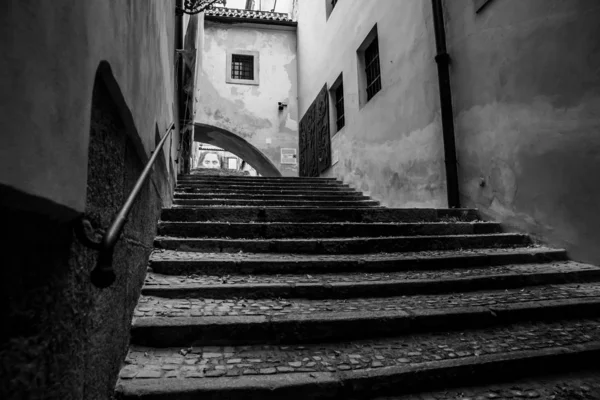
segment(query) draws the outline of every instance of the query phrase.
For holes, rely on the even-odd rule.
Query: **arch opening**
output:
[[[282,177],[281,173],[268,157],[263,154],[260,150],[241,137],[225,129],[206,124],[198,123],[194,123],[194,141],[213,145],[236,155],[252,166],[261,175],[265,177]]]

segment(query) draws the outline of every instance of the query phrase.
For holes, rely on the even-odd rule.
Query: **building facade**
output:
[[[575,258],[589,262],[600,263],[600,254],[597,245],[600,235],[595,229],[600,215],[594,211],[600,199],[600,189],[591,175],[600,168],[600,86],[599,29],[600,5],[595,0],[561,1],[478,0],[456,1],[442,1],[448,53],[456,160],[460,203],[465,207],[476,207],[486,217],[504,222],[508,227],[534,234],[543,242],[568,249]],[[445,155],[436,57],[437,53],[432,1],[415,1],[306,0],[298,3],[299,115],[301,122],[324,85],[328,93],[331,166],[320,175],[337,177],[372,196],[387,207],[439,207],[447,205],[446,163],[455,164]],[[377,57],[378,70],[370,72],[366,62]]]
[[[196,140],[217,145],[242,157],[263,175],[298,176],[297,159],[286,155],[297,152],[298,130],[296,24],[287,14],[255,10],[237,10],[217,8],[205,13],[199,48],[200,58],[195,99]]]

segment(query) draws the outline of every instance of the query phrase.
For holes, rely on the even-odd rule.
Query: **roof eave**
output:
[[[232,17],[209,15],[205,15],[205,20],[210,21],[216,22],[233,24],[244,23],[251,23],[265,25],[276,25],[292,27],[297,27],[297,21],[284,21],[278,20],[266,19],[239,17]]]

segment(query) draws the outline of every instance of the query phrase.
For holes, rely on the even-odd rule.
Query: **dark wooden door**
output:
[[[300,169],[300,176],[311,177],[317,177],[322,172],[329,168],[331,164],[331,150],[329,120],[329,103],[327,86],[325,85],[322,89],[305,114],[300,122],[299,129],[299,147]]]

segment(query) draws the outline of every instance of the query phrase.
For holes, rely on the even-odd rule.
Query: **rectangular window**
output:
[[[335,98],[334,96],[336,115],[336,123],[337,131],[341,130],[345,126],[344,105],[344,97],[343,82],[340,82],[339,86],[334,90]]]
[[[335,7],[338,1],[339,0],[331,0],[332,9]]]
[[[231,59],[231,79],[254,80],[254,56],[248,55],[232,54]]]
[[[380,65],[378,43],[378,39],[376,35],[374,39],[371,43],[365,50],[364,54],[365,60],[366,83],[367,101],[369,100],[377,93],[381,90],[381,80]]]

